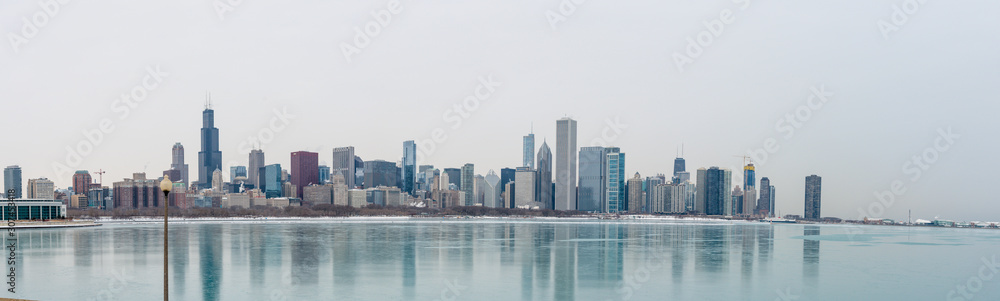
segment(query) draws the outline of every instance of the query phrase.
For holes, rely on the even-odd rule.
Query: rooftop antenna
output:
[[[210,92],[206,91],[206,100],[205,109],[207,110],[212,109],[211,100],[211,96]]]

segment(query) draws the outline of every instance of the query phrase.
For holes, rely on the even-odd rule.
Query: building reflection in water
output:
[[[89,267],[92,263],[92,258],[94,255],[93,251],[95,250],[94,240],[96,235],[95,232],[87,231],[72,231],[71,233],[73,240],[73,244],[74,264],[78,267],[84,266]]]
[[[170,238],[169,249],[169,260],[172,264],[169,272],[174,275],[170,283],[172,294],[183,296],[185,291],[185,277],[187,273],[190,225],[172,226],[169,232]]]
[[[417,233],[419,228],[411,227],[403,228],[403,239],[401,247],[402,262],[402,274],[403,296],[404,299],[415,299],[416,273],[416,241]]]
[[[726,226],[719,226],[712,225],[708,226],[699,226],[698,235],[696,239],[696,267],[698,271],[705,272],[724,272],[728,266],[729,251],[727,247],[728,243],[726,235],[728,231]]]
[[[817,239],[811,239],[807,238],[803,239],[803,277],[808,281],[814,284],[819,272],[820,248],[820,241]],[[804,229],[804,236],[815,236],[820,235],[820,228],[817,226],[806,226]]]
[[[362,248],[350,243],[334,243],[333,248],[333,282],[337,288],[342,288],[346,291],[334,291],[334,294],[345,299],[352,299],[355,284],[358,256],[357,252]],[[362,230],[359,225],[345,225],[345,226],[334,229],[331,240],[335,242],[347,242],[364,241]]]
[[[568,224],[555,226],[554,264],[554,275],[555,279],[554,296],[554,300],[575,300],[576,260],[577,256],[578,242],[574,241],[578,236],[578,225],[574,224]]]
[[[317,284],[318,270],[319,261],[318,238],[319,232],[316,227],[300,227],[296,233],[292,233],[293,240],[291,246],[290,254],[291,260],[291,282],[293,286],[308,285],[313,285]]]
[[[222,278],[221,268],[222,264],[222,241],[221,237],[222,229],[221,225],[215,224],[200,225],[199,234],[199,262],[202,286],[202,299],[208,301],[218,300]]]

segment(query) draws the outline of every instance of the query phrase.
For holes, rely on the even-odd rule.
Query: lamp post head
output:
[[[169,193],[171,191],[173,184],[170,180],[168,175],[164,175],[164,179],[160,182],[160,186],[161,190],[165,193]]]

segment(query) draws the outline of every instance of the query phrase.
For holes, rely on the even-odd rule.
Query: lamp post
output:
[[[168,286],[168,223],[168,215],[169,199],[168,197],[173,184],[170,180],[168,175],[164,175],[164,179],[160,183],[160,187],[164,194],[164,199],[162,203],[164,210],[164,225],[163,268],[163,301],[169,301]]]

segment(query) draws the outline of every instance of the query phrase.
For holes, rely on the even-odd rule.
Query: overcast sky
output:
[[[1000,79],[1000,1],[928,1],[919,6],[905,1],[583,1],[398,1],[296,1],[198,1],[6,1],[0,4],[0,94],[3,133],[0,165],[21,165],[25,179],[43,177],[57,180],[56,187],[70,186],[69,173],[54,168],[105,170],[105,186],[141,170],[154,177],[169,167],[171,145],[183,143],[192,178],[197,179],[197,151],[206,90],[212,93],[224,164],[246,165],[250,137],[263,137],[267,164],[289,165],[290,151],[319,151],[321,163],[330,163],[333,147],[352,145],[363,159],[400,160],[403,140],[418,140],[426,154],[419,163],[442,168],[474,163],[478,174],[521,164],[521,139],[533,124],[538,148],[544,139],[554,148],[556,120],[568,115],[579,121],[578,147],[600,144],[619,146],[627,155],[626,173],[670,173],[677,147],[683,142],[689,171],[710,165],[738,169],[747,151],[771,146],[766,159],[758,158],[758,177],[768,176],[775,187],[780,214],[802,214],[804,178],[812,173],[823,177],[823,215],[858,219],[861,209],[869,216],[905,219],[910,208],[915,218],[999,221],[1000,203],[990,184],[997,168],[998,90]],[[83,131],[100,130],[102,119],[110,130],[78,163],[66,148],[77,149],[88,140]],[[883,212],[874,193],[888,190],[898,180],[896,197]],[[122,102],[122,94],[145,96],[141,101]],[[914,162],[914,155],[929,158],[934,163]],[[463,102],[478,91],[482,100]],[[442,137],[430,147],[436,130]]]

